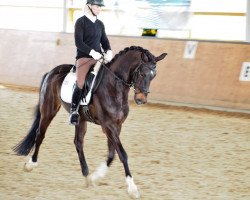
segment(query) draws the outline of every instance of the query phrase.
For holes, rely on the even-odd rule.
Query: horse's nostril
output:
[[[142,104],[142,101],[141,100],[137,100],[137,104],[140,105]]]
[[[146,103],[146,101],[142,99],[137,99],[135,100],[137,104],[137,105],[141,105]]]

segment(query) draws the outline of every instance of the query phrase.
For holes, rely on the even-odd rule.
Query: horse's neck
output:
[[[133,80],[130,80],[131,76],[131,74],[137,65],[139,64],[140,60],[138,57],[140,56],[139,51],[137,57],[134,52],[132,55],[132,52],[129,52],[124,55],[120,56],[120,58],[119,58],[112,64],[110,68],[113,72],[115,74],[119,77],[124,81],[128,83]]]
[[[103,76],[102,82],[99,88],[98,89],[98,94],[100,94],[100,96],[109,96],[109,101],[112,102],[112,98],[115,102],[119,101],[122,104],[127,104],[128,100],[128,95],[130,88],[128,84],[130,84],[132,80],[131,78],[131,74],[136,65],[139,63],[138,58],[135,57],[135,55],[130,57],[122,55],[116,59],[113,63],[111,63],[108,70],[105,70],[105,72]]]

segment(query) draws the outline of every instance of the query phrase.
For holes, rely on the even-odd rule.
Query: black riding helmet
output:
[[[96,5],[100,6],[104,6],[104,1],[102,0],[87,0],[87,4]]]

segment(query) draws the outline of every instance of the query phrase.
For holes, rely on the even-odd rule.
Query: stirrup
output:
[[[69,123],[73,125],[78,125],[79,123],[79,113],[77,111],[73,111],[70,115],[69,119]]]

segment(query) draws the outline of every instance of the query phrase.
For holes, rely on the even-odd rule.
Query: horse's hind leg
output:
[[[37,160],[40,147],[45,136],[46,131],[49,125],[59,110],[60,108],[60,104],[58,100],[58,102],[48,101],[50,100],[49,97],[46,101],[42,102],[40,107],[41,117],[37,131],[36,135],[35,148],[34,152],[31,159],[25,165],[25,169],[26,171],[30,171],[35,167],[37,166]],[[51,104],[53,105],[48,105]]]
[[[50,113],[50,116],[42,117],[40,123],[39,128],[37,134],[35,148],[34,155],[33,153],[32,160],[33,162],[37,162],[38,152],[39,154],[40,145],[41,145],[44,138],[45,138],[45,134],[48,127],[52,120],[55,116],[57,113],[59,109],[59,108],[56,110],[52,110],[54,111]]]
[[[108,168],[112,163],[114,159],[115,153],[115,149],[111,141],[108,138],[108,154],[107,161],[102,163],[101,164],[93,173],[92,175],[91,173],[90,180],[93,185],[95,185],[95,182],[99,180],[99,179],[104,177],[106,174],[108,170]]]
[[[84,138],[87,128],[87,122],[82,120],[81,120],[79,124],[75,126],[75,137],[74,142],[79,159],[82,171],[83,176],[87,177],[89,173],[88,167],[87,164],[83,150]]]
[[[111,141],[108,139],[108,147],[109,151],[107,161],[107,165],[109,168],[112,163],[114,159],[115,153],[115,149]]]

